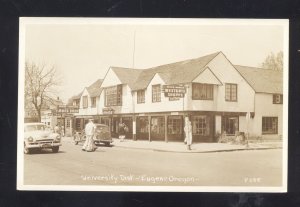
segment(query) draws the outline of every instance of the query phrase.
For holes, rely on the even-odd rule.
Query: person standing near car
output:
[[[85,132],[86,138],[85,142],[82,148],[83,151],[91,152],[96,150],[97,148],[94,143],[94,139],[93,138],[95,134],[96,127],[94,123],[93,124],[93,119],[89,119],[89,122],[90,123],[86,124],[85,128]]]
[[[125,138],[126,135],[124,134],[126,133],[125,129],[126,125],[124,123],[120,123],[119,128],[119,138],[121,142],[123,142]]]
[[[190,122],[189,117],[185,117],[185,125],[184,129],[185,133],[185,142],[187,146],[187,149],[190,150],[191,150],[192,138],[192,129],[191,120]]]

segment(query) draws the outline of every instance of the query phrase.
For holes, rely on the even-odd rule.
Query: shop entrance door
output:
[[[162,116],[159,116],[155,117],[151,117],[151,133],[150,131],[151,140],[155,140],[164,141],[165,139],[165,118]]]
[[[236,132],[239,131],[239,120],[238,116],[223,116],[222,119],[222,126],[223,132],[226,132],[226,134],[231,135],[235,135]]]
[[[149,124],[148,117],[144,116],[145,117],[137,117],[137,139],[140,140],[148,140],[149,138]]]
[[[122,117],[122,121],[128,128],[128,132],[126,132],[126,138],[132,138],[133,132],[133,122],[132,117]]]

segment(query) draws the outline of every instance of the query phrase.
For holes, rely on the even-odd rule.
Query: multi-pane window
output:
[[[66,121],[66,127],[69,128],[70,126],[70,120],[68,118]]]
[[[76,119],[76,130],[80,130],[81,128],[81,120],[80,119]]]
[[[121,106],[122,104],[122,85],[116,85],[118,86],[109,87],[105,89],[105,106]]]
[[[92,97],[91,100],[91,107],[94,108],[96,107],[96,97]]]
[[[182,120],[181,116],[169,116],[168,119],[168,134],[181,134],[182,132]]]
[[[194,116],[192,122],[192,126],[193,134],[195,135],[208,136],[210,133],[210,118],[208,116],[202,115],[200,116]]]
[[[161,85],[159,84],[157,85],[153,85],[152,88],[152,102],[160,102],[161,100]]]
[[[87,108],[88,106],[88,97],[87,96],[83,96],[83,108]]]
[[[283,102],[283,95],[281,94],[273,94],[273,104],[282,104]]]
[[[145,103],[145,90],[138,90],[137,93],[137,103]]]
[[[237,84],[233,84],[227,83],[225,85],[225,100],[227,101],[231,101],[236,102],[237,100]]]
[[[278,132],[278,117],[262,117],[262,133],[265,134],[277,134]]]
[[[213,100],[213,85],[211,84],[205,84],[197,83],[193,83],[192,86],[192,99],[195,100]]]

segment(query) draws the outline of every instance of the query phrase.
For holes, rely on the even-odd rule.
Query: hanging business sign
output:
[[[184,85],[174,84],[176,85],[164,85],[162,91],[164,93],[165,97],[174,98],[183,98],[186,92],[186,89]]]
[[[61,105],[57,106],[57,113],[64,114],[68,114],[77,113],[79,112],[79,108],[80,107],[76,106]]]
[[[103,114],[113,114],[114,113],[114,109],[110,108],[103,108],[102,110]]]

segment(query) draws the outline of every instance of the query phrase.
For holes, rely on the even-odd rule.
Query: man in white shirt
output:
[[[87,125],[86,123],[85,130],[86,140],[82,148],[83,151],[92,152],[90,151],[95,151],[96,147],[97,148],[94,143],[93,137],[95,133],[96,127],[94,123],[93,124],[93,119],[89,119],[89,123]]]

